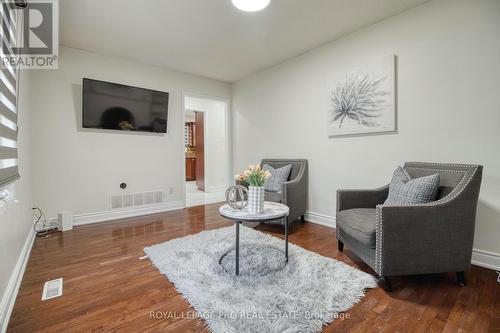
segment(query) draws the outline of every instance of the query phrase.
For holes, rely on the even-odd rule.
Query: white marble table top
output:
[[[289,212],[289,207],[283,204],[268,201],[264,201],[264,212],[257,214],[253,214],[249,213],[246,207],[241,210],[232,208],[227,204],[220,207],[219,210],[220,215],[226,218],[238,221],[262,221],[278,219],[284,217],[288,216]]]

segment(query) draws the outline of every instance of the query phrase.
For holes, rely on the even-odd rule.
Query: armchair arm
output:
[[[375,189],[364,190],[348,189],[341,190],[337,190],[337,212],[344,210],[356,208],[374,208],[378,205],[383,203],[387,198],[389,190],[389,185],[383,187]]]
[[[292,221],[296,218],[300,216],[305,214],[307,203],[307,185],[308,187],[307,178],[307,170],[302,169],[295,179],[289,181],[282,184],[282,193],[283,203],[289,207],[290,211],[290,217]]]
[[[376,215],[376,236],[375,271],[380,275],[385,276],[419,274],[465,270],[470,266],[474,234],[475,206],[464,207],[460,201],[449,201],[439,204],[433,203],[410,206],[377,206]]]

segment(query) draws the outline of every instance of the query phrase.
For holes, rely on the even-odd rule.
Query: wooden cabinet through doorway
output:
[[[186,163],[186,181],[195,181],[196,179],[196,158],[187,158],[185,159]]]

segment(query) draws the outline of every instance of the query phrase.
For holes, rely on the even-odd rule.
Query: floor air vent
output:
[[[42,295],[42,301],[62,296],[63,290],[63,278],[57,278],[59,279],[52,280],[45,282]]]
[[[149,191],[145,192],[141,192],[122,194],[114,194],[110,195],[110,207],[112,210],[117,209],[130,208],[143,206],[150,205],[154,205],[164,203],[166,199],[166,195],[164,191]]]

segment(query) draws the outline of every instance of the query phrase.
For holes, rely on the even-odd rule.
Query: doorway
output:
[[[228,126],[228,102],[226,101],[190,95],[184,95],[183,99],[184,105],[184,138],[185,160],[185,179],[186,207],[225,201],[224,193],[230,180],[228,175],[229,171]]]
[[[204,138],[205,140],[204,131],[204,113],[202,112],[190,110],[185,110],[184,145],[185,143],[186,182],[194,182],[190,184],[200,191],[205,191],[205,182],[204,175],[205,171],[204,146]]]

